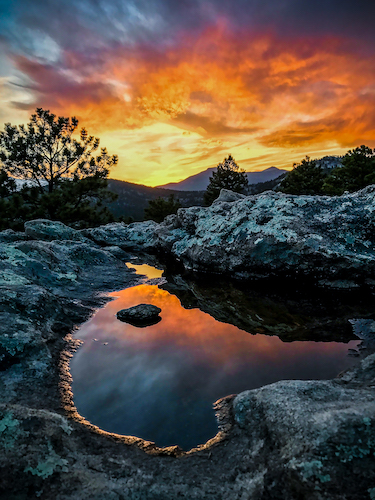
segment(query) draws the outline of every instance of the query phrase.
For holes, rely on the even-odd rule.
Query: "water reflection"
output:
[[[178,444],[185,449],[204,442],[217,432],[212,406],[213,401],[226,395],[257,387],[282,379],[322,379],[334,377],[338,372],[354,363],[347,355],[348,347],[356,347],[357,341],[344,344],[332,342],[298,342],[284,343],[276,336],[252,335],[230,324],[222,323],[198,309],[184,309],[176,296],[153,285],[141,285],[111,294],[118,299],[109,303],[79,330],[76,336],[86,341],[75,355],[71,364],[74,398],[78,411],[93,423],[108,431],[141,437],[155,442],[160,446]],[[141,303],[151,303],[161,308],[162,322],[142,329],[118,321],[115,316],[117,311]]]
[[[128,262],[127,265],[130,269],[131,268],[135,269],[137,274],[144,275],[149,279],[161,278],[163,274],[163,270],[159,269],[156,268],[147,264],[135,264],[131,262]]]
[[[264,333],[270,335],[276,335],[285,342],[300,340],[348,342],[357,338],[349,321],[353,318],[375,318],[373,306],[373,295],[367,291],[333,290],[314,287],[303,281],[268,280],[242,283],[219,279],[203,279],[199,277],[193,278],[176,274],[169,275],[161,287],[177,296],[185,308],[197,308],[208,313],[219,321],[232,324],[250,333]]]

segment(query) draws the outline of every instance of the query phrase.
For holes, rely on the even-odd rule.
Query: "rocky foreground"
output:
[[[186,269],[224,274],[239,278],[302,275],[329,281],[332,286],[350,286],[364,282],[375,275],[375,184],[358,192],[337,197],[319,196],[293,196],[271,191],[249,197],[224,190],[211,207],[195,207],[178,209],[177,215],[168,216],[161,225],[151,221],[127,225],[116,223],[84,231],[85,235],[102,245],[117,245],[125,249],[156,251],[171,256],[181,262]]]
[[[137,284],[141,280],[125,264],[128,250],[154,251],[180,259],[186,268],[245,276],[270,276],[278,273],[311,275],[326,286],[352,287],[367,285],[370,293],[374,271],[373,218],[375,189],[371,187],[358,193],[337,198],[301,197],[267,194],[244,198],[225,191],[212,207],[183,209],[162,223],[113,224],[90,230],[76,231],[61,224],[47,221],[33,221],[26,224],[24,233],[0,232],[0,450],[0,499],[179,499],[375,499],[375,354],[364,358],[356,368],[331,381],[284,381],[226,398],[216,403],[219,433],[213,440],[186,454],[176,447],[163,449],[137,438],[108,434],[86,422],[75,410],[70,389],[69,360],[77,344],[69,334],[107,300],[103,292]],[[196,294],[200,301],[204,301],[204,294]]]

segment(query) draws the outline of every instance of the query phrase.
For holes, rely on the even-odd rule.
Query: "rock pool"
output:
[[[216,434],[217,426],[212,405],[219,398],[281,380],[292,379],[329,379],[355,363],[355,358],[348,357],[348,349],[355,349],[359,341],[339,342],[326,342],[304,341],[283,342],[278,336],[266,334],[247,332],[231,324],[219,321],[198,308],[186,309],[175,295],[155,284],[143,284],[110,294],[114,299],[101,309],[76,332],[75,337],[85,341],[71,361],[74,399],[78,412],[92,423],[109,432],[140,437],[154,442],[159,446],[178,445],[186,450],[205,442]],[[162,322],[142,329],[116,319],[116,312],[140,303],[151,303],[161,308]],[[159,278],[162,272],[148,266],[136,266],[139,273],[147,273],[148,278]],[[256,320],[263,320],[258,314]]]

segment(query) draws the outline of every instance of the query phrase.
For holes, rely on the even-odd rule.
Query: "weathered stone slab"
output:
[[[112,247],[160,251],[180,259],[186,267],[239,275],[257,271],[264,274],[288,270],[306,274],[322,274],[327,278],[359,280],[374,273],[373,215],[375,210],[374,188],[370,187],[358,193],[337,198],[313,197],[296,197],[271,193],[234,200],[217,201],[212,207],[183,209],[163,223],[115,224],[82,232],[51,223],[29,223],[28,235],[8,232],[0,239],[0,469],[0,498],[9,499],[39,498],[45,500],[120,498],[157,500],[164,499],[238,500],[249,499],[369,500],[375,496],[375,354],[363,359],[358,367],[331,381],[285,381],[222,399],[216,405],[221,433],[212,441],[192,452],[184,453],[176,447],[162,450],[142,439],[108,434],[87,422],[77,412],[73,403],[68,362],[77,343],[69,334],[106,300],[99,292],[123,288],[137,282],[135,276],[125,265],[120,252]],[[80,239],[88,235],[93,241]]]
[[[58,240],[76,240],[83,241],[84,239],[79,231],[73,229],[60,222],[43,219],[39,219],[37,220],[29,221],[25,223],[25,233],[27,237],[31,239],[47,241]]]
[[[240,278],[256,276],[285,275],[293,274],[314,277],[327,286],[332,282],[349,288],[370,277],[375,277],[375,186],[369,186],[361,191],[337,197],[319,196],[295,196],[271,191],[247,197],[223,190],[219,198],[209,207],[180,208],[176,215],[169,216],[160,224],[150,221],[130,224],[116,223],[82,231],[84,235],[103,245],[116,245],[122,248],[157,252],[177,258],[187,269],[229,275]]]

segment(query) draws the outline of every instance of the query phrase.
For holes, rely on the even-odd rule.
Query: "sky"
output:
[[[362,144],[375,148],[375,2],[364,0],[131,0],[0,0],[0,125],[26,123],[37,106],[61,116],[77,116],[80,126],[101,139],[101,145],[119,156],[119,164],[110,172],[110,177],[153,186],[178,181],[218,164],[230,153],[245,171],[262,170],[271,166],[289,168],[308,154],[312,159],[344,152]]]

